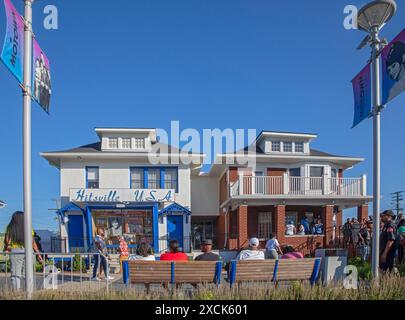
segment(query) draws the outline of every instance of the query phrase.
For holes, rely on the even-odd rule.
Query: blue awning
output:
[[[79,211],[83,213],[84,213],[83,209],[79,207],[79,206],[74,203],[70,202],[62,208],[57,211],[56,213],[62,217],[62,223],[64,223],[64,218],[66,217],[66,213],[72,211]]]
[[[182,213],[187,215],[188,216],[192,215],[191,214],[191,211],[188,209],[182,206],[177,203],[173,203],[168,206],[160,211],[159,214],[160,215],[168,214],[173,213]]]

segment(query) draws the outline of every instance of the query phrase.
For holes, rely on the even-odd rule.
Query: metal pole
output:
[[[379,274],[379,258],[380,226],[380,119],[381,99],[380,76],[380,63],[379,52],[380,46],[379,31],[379,27],[373,27],[371,31],[372,45],[373,95],[373,143],[374,147],[373,154],[373,241],[372,264],[372,273],[374,278],[378,280]]]
[[[26,288],[27,298],[31,300],[33,293],[33,278],[34,274],[32,236],[32,201],[31,178],[31,88],[32,48],[32,4],[34,0],[24,0],[25,8],[25,12],[24,16],[25,20],[24,43],[24,78],[23,101],[23,170],[24,217],[25,258]]]

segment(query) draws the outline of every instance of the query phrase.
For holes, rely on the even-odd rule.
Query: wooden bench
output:
[[[251,281],[272,281],[276,286],[279,281],[292,281],[297,280],[301,281],[308,280],[313,286],[319,277],[319,274],[321,261],[320,257],[315,259],[279,260],[262,260],[240,261],[233,260],[228,271],[228,280],[231,287],[236,283]]]
[[[176,262],[164,261],[123,261],[123,278],[124,284],[144,284],[148,289],[150,284],[160,284],[164,285],[171,284],[175,285],[182,284],[189,284],[196,285],[202,283],[214,283],[219,285],[221,280],[222,262],[208,261],[181,261]]]

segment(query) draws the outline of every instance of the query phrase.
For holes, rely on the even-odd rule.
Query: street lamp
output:
[[[374,278],[378,278],[379,264],[379,249],[380,227],[380,136],[380,115],[382,107],[381,104],[381,91],[380,68],[380,50],[385,42],[379,39],[379,33],[382,27],[392,18],[396,11],[397,6],[394,0],[378,0],[370,3],[361,8],[358,13],[357,21],[359,29],[368,33],[368,35],[359,48],[360,50],[366,43],[370,43],[372,50],[371,54],[373,81],[373,144],[374,148],[373,153],[373,241],[372,264],[372,272]]]

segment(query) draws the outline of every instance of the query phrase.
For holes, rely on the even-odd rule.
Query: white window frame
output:
[[[135,137],[134,140],[134,149],[140,150],[144,150],[146,147],[146,139],[143,137]]]
[[[274,152],[281,152],[281,141],[272,141],[271,144],[271,151]],[[274,150],[274,146],[277,145],[278,145],[278,150]]]
[[[108,148],[111,149],[118,149],[119,145],[119,141],[118,137],[109,137],[108,140]],[[113,147],[112,143],[114,140],[116,143],[116,145],[115,143]]]
[[[290,153],[292,153],[294,149],[293,143],[289,141],[285,141],[284,143],[283,141],[283,152]],[[290,145],[291,146],[290,150],[287,151],[286,149],[286,145]]]
[[[128,137],[124,137],[122,138],[121,139],[121,143],[122,149],[132,149],[132,139]],[[129,141],[129,144],[126,145],[126,143],[128,143]]]
[[[297,153],[305,153],[305,143],[303,142],[295,142],[294,145],[294,152]],[[298,151],[297,149],[297,145],[302,145],[302,151]]]

